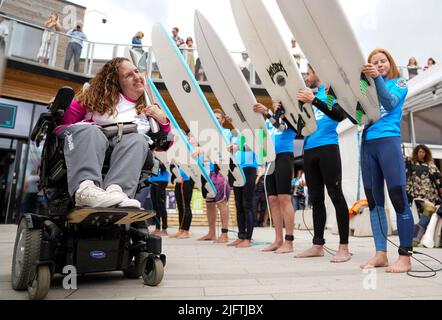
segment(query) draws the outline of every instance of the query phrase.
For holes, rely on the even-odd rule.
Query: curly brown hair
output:
[[[127,58],[117,57],[107,62],[90,82],[90,85],[87,90],[81,92],[76,95],[75,99],[90,112],[95,112],[102,115],[106,114],[110,115],[114,115],[116,111],[116,107],[120,100],[121,87],[119,81],[119,72],[118,70],[121,64],[125,61],[130,62]],[[137,108],[144,104],[144,96],[142,96],[137,103]]]
[[[418,162],[419,161],[418,156],[418,154],[420,150],[424,150],[425,151],[425,155],[424,162],[428,164],[429,164],[433,163],[433,159],[431,151],[426,145],[418,145],[413,151],[412,157],[412,161],[414,162]]]

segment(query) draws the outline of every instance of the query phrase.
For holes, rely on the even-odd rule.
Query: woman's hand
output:
[[[202,150],[200,148],[196,148],[194,152],[193,151],[192,156],[195,160],[196,159],[202,154]]]
[[[312,91],[312,90],[308,88],[304,90],[301,89],[298,93],[297,96],[297,100],[302,101],[300,102],[312,104],[315,98],[315,96]]]
[[[151,117],[158,121],[158,122],[162,124],[166,124],[167,122],[167,118],[166,116],[158,106],[159,105],[151,105],[144,108],[143,107],[142,114],[143,114],[147,117]]]
[[[374,79],[378,77],[380,75],[376,67],[372,64],[368,64],[364,65],[363,73],[368,77],[370,77]]]
[[[228,151],[233,154],[237,152],[239,149],[238,145],[234,144],[230,144],[228,148]]]
[[[263,105],[259,103],[258,103],[253,106],[253,111],[257,113],[264,114],[268,111],[268,108]]]

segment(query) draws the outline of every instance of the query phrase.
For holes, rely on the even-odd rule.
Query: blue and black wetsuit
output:
[[[275,149],[276,155],[276,159],[270,175],[266,179],[266,188],[268,196],[291,195],[291,181],[294,175],[294,140],[296,137],[295,131],[290,128],[281,131],[272,125],[269,120],[266,120],[266,125],[270,132]]]
[[[162,224],[162,229],[165,230],[168,228],[167,218],[166,199],[166,189],[169,182],[170,174],[162,164],[158,175],[149,177],[148,181],[152,184],[151,195],[152,200],[153,208],[156,212],[156,217],[155,222],[157,231],[161,229],[161,222]]]
[[[195,184],[192,178],[188,177],[184,171],[181,167],[179,170],[181,176],[183,180],[181,183],[176,183],[175,188],[175,195],[179,216],[179,223],[180,225],[179,229],[182,230],[189,231],[191,226],[192,218],[191,201],[193,193],[194,186]]]
[[[243,170],[246,177],[246,184],[242,187],[234,187],[234,191],[237,214],[237,220],[239,232],[238,237],[243,240],[252,240],[253,231],[255,224],[255,217],[253,205],[255,190],[255,182],[257,173],[258,163],[256,154],[253,151],[247,150],[247,146],[241,146],[239,142],[240,138],[239,136],[233,139],[233,143],[244,149],[237,151],[235,157],[238,163]]]
[[[327,216],[324,200],[324,184],[335,208],[340,238],[340,244],[348,244],[349,232],[349,220],[348,207],[342,189],[342,170],[340,152],[338,142],[338,135],[336,130],[339,122],[346,119],[346,114],[338,104],[334,104],[331,109],[326,105],[327,97],[324,86],[319,86],[313,104],[318,128],[316,132],[305,139],[304,150],[304,166],[306,181],[313,209],[314,234],[313,245],[325,245],[324,233]]]
[[[399,255],[411,255],[413,243],[413,217],[408,202],[406,192],[406,178],[404,161],[401,150],[401,130],[402,110],[408,90],[406,80],[398,78],[389,80],[380,76],[375,79],[376,87],[381,106],[381,119],[365,129],[363,136],[362,159],[362,170],[365,192],[369,203],[372,229],[375,241],[376,251],[387,252],[387,220],[385,210],[384,179],[386,182],[389,195],[397,215],[397,223],[400,242]]]

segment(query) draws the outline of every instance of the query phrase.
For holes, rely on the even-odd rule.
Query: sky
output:
[[[231,51],[243,51],[244,47],[238,34],[231,10],[229,0],[128,0],[124,1],[116,0],[72,0],[70,1],[87,7],[84,30],[90,40],[96,42],[128,44],[137,31],[142,31],[147,35],[143,40],[143,45],[151,45],[150,32],[153,24],[160,21],[168,30],[176,26],[180,28],[180,37],[194,36],[193,27],[193,18],[195,9],[199,10],[207,17]],[[366,55],[373,49],[377,47],[383,47],[391,51],[399,65],[406,65],[410,56],[415,56],[421,65],[425,65],[427,60],[431,56],[442,63],[442,50],[440,30],[442,30],[442,20],[440,16],[442,9],[442,0],[368,0],[364,1],[346,0],[337,0],[342,3],[345,11]],[[275,0],[263,0],[271,13],[288,45],[292,36],[280,12]],[[105,14],[108,21],[105,25],[100,22]]]

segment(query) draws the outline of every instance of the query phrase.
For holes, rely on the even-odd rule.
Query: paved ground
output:
[[[405,275],[390,275],[379,269],[376,273],[365,274],[359,269],[359,265],[370,257],[373,252],[372,238],[351,238],[351,249],[354,254],[353,260],[345,264],[338,265],[329,263],[330,257],[302,260],[294,259],[292,254],[283,256],[260,252],[261,246],[257,245],[249,249],[236,249],[214,244],[196,242],[196,238],[205,232],[206,228],[195,228],[192,239],[182,240],[164,239],[164,249],[168,259],[163,282],[157,287],[147,287],[142,285],[142,280],[127,280],[120,272],[92,275],[78,279],[78,290],[67,291],[62,288],[60,279],[55,279],[47,299],[174,299],[181,300],[190,299],[201,300],[205,299],[218,300],[319,299],[442,299],[442,274],[429,279],[418,279]],[[0,299],[27,299],[27,292],[14,292],[10,285],[10,270],[15,234],[15,226],[0,226]],[[310,245],[310,236],[308,232],[296,231],[296,253]],[[267,242],[272,240],[273,229],[256,229],[255,236],[257,242]],[[421,250],[442,260],[442,249]],[[337,246],[338,238],[328,233],[328,245],[333,248]],[[390,259],[394,262],[397,250],[390,248]],[[428,264],[435,265],[427,258],[419,258]],[[391,237],[393,241],[398,242],[397,237]]]

